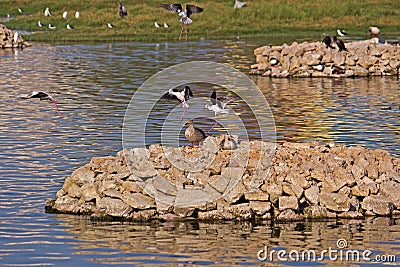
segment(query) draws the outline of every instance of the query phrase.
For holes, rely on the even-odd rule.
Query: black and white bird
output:
[[[128,12],[127,14],[127,9],[125,5],[122,2],[122,0],[120,0],[120,3],[118,9],[118,15],[121,17],[127,16]]]
[[[72,30],[74,27],[72,25],[68,24],[66,26],[67,29]]]
[[[56,29],[56,26],[55,26],[51,24],[48,25],[49,29],[53,29],[52,30]]]
[[[40,19],[37,24],[39,28],[40,27],[41,27],[45,26],[41,23]]]
[[[110,23],[107,23],[108,28],[111,28],[109,29],[114,28],[114,25]]]
[[[183,107],[183,113],[181,117],[181,121],[182,120],[186,111],[186,109],[190,106],[187,104],[187,100],[191,97],[193,97],[193,94],[191,88],[188,86],[184,86],[184,88],[180,91],[179,91],[176,89],[171,89],[166,92],[162,97],[162,98],[178,100],[182,105]]]
[[[234,8],[237,9],[241,8],[245,6],[246,6],[246,2],[242,2],[237,0],[235,0]]]
[[[225,97],[221,98],[217,98],[217,94],[215,88],[214,89],[210,97],[212,105],[206,104],[205,107],[207,109],[214,112],[215,117],[216,116],[219,114],[225,114],[229,113],[228,110],[225,110],[226,105],[232,101],[226,101],[226,99]]]
[[[155,20],[154,24],[156,28],[160,28],[162,26],[157,22]]]
[[[337,29],[337,33],[340,37],[344,37],[348,35],[348,33],[343,30],[339,29]]]
[[[346,48],[343,40],[339,39],[335,36],[334,35],[333,40],[336,44],[339,49],[339,52],[343,51],[347,51],[347,49]]]
[[[189,4],[187,4],[185,9],[184,11],[181,4],[162,4],[161,6],[171,12],[176,12],[180,16],[180,20],[182,27],[179,37],[179,40],[183,39],[182,38],[182,34],[184,30],[185,27],[186,29],[186,40],[188,40],[188,25],[192,23],[192,19],[190,18],[191,14],[199,13],[203,11],[203,8],[201,8],[197,6]]]
[[[68,18],[68,12],[66,11],[64,11],[62,16],[63,18],[63,19],[67,20]]]
[[[169,24],[165,23],[163,24],[164,28],[169,28],[171,26]]]
[[[332,45],[332,39],[331,37],[327,35],[327,36],[324,37],[322,41],[322,44],[323,42],[326,46],[326,48],[330,48],[334,49],[334,47]]]
[[[62,117],[62,116],[58,108],[56,100],[49,94],[45,92],[39,91],[32,91],[31,93],[25,96],[21,96],[22,99],[25,99],[38,98],[42,101],[49,101],[55,106],[56,110],[60,117]]]
[[[47,7],[44,12],[44,14],[46,17],[51,16],[52,16],[52,14],[49,9],[48,7]]]
[[[18,8],[18,12],[21,14],[25,13],[24,12],[21,8]]]

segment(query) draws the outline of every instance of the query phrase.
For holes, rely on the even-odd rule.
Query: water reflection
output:
[[[348,238],[352,248],[368,247],[377,252],[398,253],[400,236],[397,222],[379,218],[375,220],[324,222],[312,224],[291,224],[277,225],[182,223],[138,224],[124,223],[93,223],[84,217],[44,214],[44,200],[54,197],[65,179],[72,171],[96,156],[114,155],[121,147],[121,128],[127,105],[136,89],[146,80],[159,71],[175,64],[198,60],[226,62],[231,66],[246,72],[254,61],[252,51],[259,43],[236,41],[215,41],[167,43],[154,44],[147,43],[76,45],[37,45],[23,50],[0,50],[0,88],[2,92],[0,98],[0,266],[35,266],[39,265],[86,266],[116,263],[120,264],[181,265],[218,263],[222,266],[259,264],[255,254],[265,243],[275,247],[313,247],[332,245],[338,236]],[[389,149],[392,154],[399,156],[399,84],[397,78],[345,79],[274,79],[259,77],[251,77],[264,93],[274,114],[278,140],[308,141],[319,140],[363,145]],[[18,99],[20,95],[28,93],[34,89],[44,90],[55,97],[64,117],[60,119],[51,103]],[[239,100],[230,106],[240,115],[253,137],[257,138],[257,124],[244,102]],[[175,108],[167,102],[155,110],[150,122],[156,128],[160,125],[164,107]],[[197,93],[208,98],[210,93],[209,88],[198,87]],[[150,136],[149,143],[158,141]],[[230,97],[236,97],[231,92],[225,92]]]

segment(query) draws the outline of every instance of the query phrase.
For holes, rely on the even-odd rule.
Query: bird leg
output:
[[[188,41],[188,25],[186,25],[186,41]]]
[[[186,112],[186,102],[184,101],[181,102],[183,107],[183,112],[181,118],[181,123]]]
[[[57,105],[55,101],[51,101],[55,107],[57,112],[61,118],[62,117],[63,117],[59,110]]]
[[[182,36],[182,34],[184,30],[184,24],[182,21],[182,28],[179,36],[179,40],[183,39],[181,38]]]
[[[207,134],[217,125],[217,121],[215,119],[215,122],[212,126],[207,132]]]

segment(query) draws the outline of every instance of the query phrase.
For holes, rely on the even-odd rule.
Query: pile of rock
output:
[[[16,32],[14,32],[6,27],[5,25],[1,24],[0,25],[0,46],[2,49],[9,48],[21,48],[29,46],[31,46],[29,42],[24,41],[22,37]]]
[[[271,77],[287,77],[291,76],[298,77],[361,77],[371,76],[399,75],[400,59],[400,46],[377,43],[375,39],[345,43],[348,51],[344,51],[338,52],[338,49],[327,48],[322,42],[307,42],[299,43],[295,42],[290,45],[285,44],[280,46],[265,46],[255,49],[254,53],[256,57],[256,64],[252,65],[250,74],[261,75]]]
[[[46,202],[46,211],[51,212],[82,214],[91,214],[92,218],[102,219],[106,218],[130,220],[173,219],[193,217],[202,220],[243,220],[262,219],[293,220],[334,217],[359,218],[370,215],[387,216],[400,216],[400,159],[392,157],[388,152],[378,149],[368,149],[358,146],[347,147],[343,145],[310,143],[282,143],[274,147],[261,141],[241,142],[235,150],[210,149],[206,142],[214,137],[208,137],[202,150],[185,147],[179,148],[164,148],[159,145],[153,145],[148,148],[139,148],[117,152],[116,156],[94,158],[86,165],[76,170],[65,181],[63,186],[57,193],[55,199],[51,199]],[[196,157],[200,159],[207,153],[214,156],[212,164],[208,164],[201,170],[184,171],[170,163],[176,153],[181,153],[186,157]],[[184,192],[193,187],[200,187],[209,192],[226,192],[212,202],[195,205],[181,205]],[[268,169],[261,181],[254,186],[252,177],[258,171]],[[229,188],[230,178],[234,179],[238,174],[241,178]],[[196,200],[197,195],[188,193],[186,201]],[[247,145],[251,151],[240,150]],[[237,166],[244,164],[244,170]],[[276,152],[273,160],[271,153]]]

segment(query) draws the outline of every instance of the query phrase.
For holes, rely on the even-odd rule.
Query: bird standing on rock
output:
[[[345,47],[344,41],[340,39],[339,39],[335,36],[334,35],[333,40],[337,45],[339,49],[339,52],[343,51],[347,51],[347,49]]]
[[[376,26],[370,26],[369,29],[370,34],[371,32],[371,37],[374,38],[378,37],[378,36],[380,33],[380,29]]]
[[[186,26],[186,40],[188,40],[188,25],[192,23],[192,19],[190,18],[191,14],[198,13],[202,12],[204,10],[202,8],[193,5],[187,4],[185,9],[184,11],[181,4],[162,4],[161,6],[171,12],[176,12],[181,17],[179,21],[181,22],[182,26],[182,28],[179,36],[179,40],[181,40],[184,29]]]
[[[326,48],[330,48],[334,49],[335,48],[331,45],[332,41],[331,37],[327,35],[328,36],[326,36],[323,38],[322,43],[324,43],[326,46]]]
[[[190,147],[195,148],[194,143],[198,143],[199,147],[201,141],[206,138],[206,133],[205,135],[204,131],[199,128],[193,126],[193,120],[191,119],[185,123],[185,125],[189,125],[187,129],[185,131],[185,136],[188,141],[192,143],[192,146]]]

